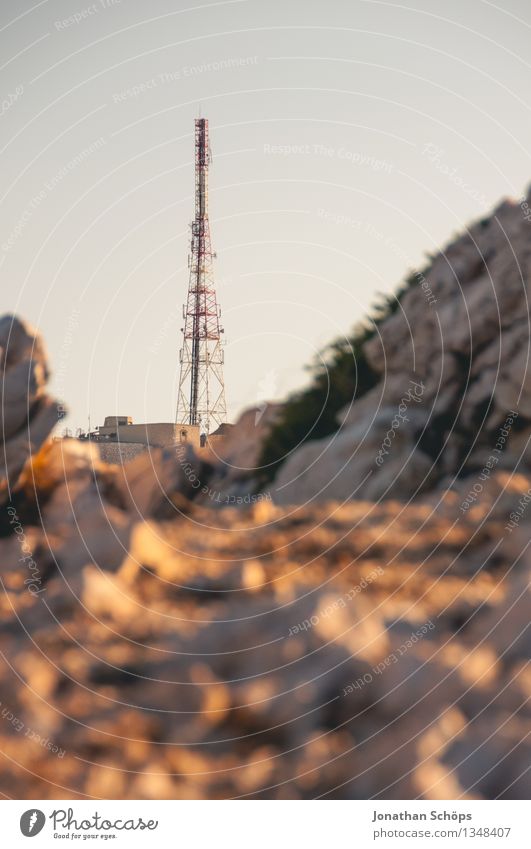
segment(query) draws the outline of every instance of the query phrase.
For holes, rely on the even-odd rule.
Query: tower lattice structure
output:
[[[212,250],[208,212],[208,175],[211,156],[207,118],[195,119],[195,216],[191,225],[191,234],[189,264],[190,273],[187,300],[182,312],[185,322],[183,329],[183,346],[180,352],[180,375],[178,393],[176,422],[199,426],[207,434],[213,424],[220,425],[227,417],[223,371],[224,355],[222,341],[223,329],[220,325],[221,311],[218,307],[213,272],[213,260],[215,256]]]

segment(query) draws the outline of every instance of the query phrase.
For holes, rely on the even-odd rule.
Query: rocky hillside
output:
[[[530,588],[531,477],[527,444],[531,430],[531,406],[527,397],[528,287],[531,227],[518,204],[504,203],[489,220],[478,224],[441,254],[364,346],[377,383],[343,411],[337,431],[320,440],[306,442],[285,461],[272,484],[259,492],[253,484],[262,443],[281,410],[249,411],[233,430],[222,456],[180,458],[160,452],[147,453],[122,466],[103,463],[95,447],[74,440],[48,441],[58,410],[45,391],[49,368],[43,343],[33,329],[9,316],[0,321],[2,460],[0,467],[0,643],[5,662],[0,668],[0,792],[12,798],[491,798],[529,798]]]
[[[513,417],[510,439],[506,440],[496,467],[511,470],[517,465],[530,468],[531,399],[529,297],[531,274],[531,217],[528,203],[503,202],[489,218],[478,222],[441,252],[424,272],[412,276],[394,314],[376,326],[371,338],[363,346],[364,359],[378,377],[373,388],[343,410],[338,422],[342,426],[331,437],[306,443],[287,458],[276,480],[278,503],[299,502],[308,498],[333,499],[394,497],[406,500],[436,486],[446,488],[461,479],[481,472],[508,417]]]

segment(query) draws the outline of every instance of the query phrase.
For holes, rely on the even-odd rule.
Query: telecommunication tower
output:
[[[198,425],[207,434],[213,424],[221,425],[227,418],[223,372],[224,355],[221,337],[224,331],[220,324],[221,312],[217,303],[213,271],[213,260],[216,254],[212,252],[208,211],[208,174],[211,157],[207,119],[199,118],[195,120],[195,216],[191,226],[189,265],[189,285],[186,303],[183,307],[183,346],[180,352],[180,369],[176,421],[180,424]]]

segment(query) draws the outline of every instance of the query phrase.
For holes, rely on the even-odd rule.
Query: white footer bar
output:
[[[186,849],[292,849],[325,849],[332,846],[359,849],[366,847],[407,847],[413,849],[444,847],[480,847],[489,845],[490,849],[531,846],[526,811],[527,803],[515,801],[426,802],[316,801],[84,801],[2,801],[0,809],[2,828],[1,845],[8,847],[37,847],[84,845],[127,847],[182,847]],[[35,843],[27,842],[34,837]]]

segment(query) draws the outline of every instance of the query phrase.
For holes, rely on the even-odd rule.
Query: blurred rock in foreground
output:
[[[57,408],[46,394],[47,363],[41,341],[29,327],[9,317],[0,322],[4,448],[0,514],[0,641],[5,662],[0,668],[0,791],[8,798],[312,798],[317,797],[410,799],[527,798],[529,794],[529,630],[529,476],[495,468],[467,508],[470,480],[453,491],[429,493],[407,506],[397,501],[312,502],[301,508],[275,506],[267,497],[239,510],[202,504],[194,497],[193,482],[173,455],[147,452],[122,467],[104,464],[94,447],[74,440],[46,441]]]

